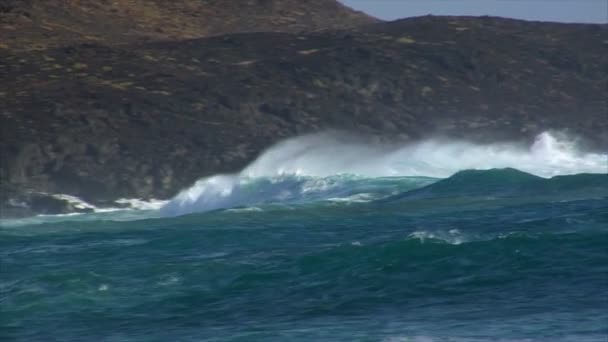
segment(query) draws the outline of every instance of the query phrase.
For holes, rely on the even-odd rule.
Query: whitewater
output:
[[[608,154],[584,151],[573,138],[554,132],[541,133],[532,143],[474,143],[463,140],[434,138],[408,144],[386,144],[336,131],[291,138],[269,148],[240,172],[203,177],[168,201],[120,200],[125,208],[99,208],[66,194],[55,195],[96,212],[84,214],[45,216],[0,221],[0,341],[530,341],[607,341],[608,330]]]
[[[398,182],[410,188],[429,184],[432,179],[445,178],[459,171],[472,169],[513,168],[543,177],[583,173],[608,173],[608,154],[585,153],[578,150],[575,142],[548,132],[538,135],[530,147],[512,143],[476,144],[464,141],[433,139],[403,146],[382,144],[366,144],[358,142],[356,138],[348,134],[332,132],[304,136],[284,141],[269,149],[237,175],[217,175],[199,180],[191,187],[183,191],[162,208],[163,215],[176,215],[242,206],[248,206],[273,202],[287,202],[344,196],[357,196],[355,184],[359,180],[384,178],[387,183],[391,177],[401,177]],[[394,191],[402,191],[406,188],[395,187]],[[368,199],[378,197],[367,194]]]

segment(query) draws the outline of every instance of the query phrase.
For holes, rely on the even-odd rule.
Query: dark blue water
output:
[[[136,220],[122,221],[118,213],[5,222],[0,232],[1,292],[0,341],[608,341],[608,175],[574,175],[547,180],[510,170],[468,171],[437,182],[426,180],[411,189],[411,180],[364,180],[347,185],[373,195],[375,189],[384,196],[357,196],[347,192],[343,201],[318,198],[163,218],[150,211]]]

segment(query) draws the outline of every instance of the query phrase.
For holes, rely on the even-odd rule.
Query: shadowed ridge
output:
[[[298,32],[328,29],[344,29],[374,23],[378,20],[361,12],[355,11],[333,0],[242,0],[238,1],[214,0],[140,0],[120,1],[98,0],[46,0],[42,1],[24,0],[8,0],[0,3],[0,48],[19,50],[36,50],[85,42],[109,45],[148,41],[188,39],[242,32]]]

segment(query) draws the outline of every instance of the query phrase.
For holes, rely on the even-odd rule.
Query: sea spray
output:
[[[607,173],[608,154],[588,153],[579,150],[574,142],[566,137],[545,132],[538,135],[529,147],[513,143],[476,144],[464,140],[430,139],[401,146],[361,143],[329,133],[313,134],[286,140],[270,148],[241,172],[239,176],[256,177],[269,177],[286,174],[314,176],[327,176],[339,174],[354,174],[369,177],[404,176],[422,176],[444,178],[462,170],[500,168],[511,167],[543,177],[568,174],[585,173]]]

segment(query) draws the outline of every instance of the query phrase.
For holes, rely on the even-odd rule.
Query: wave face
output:
[[[461,171],[448,178],[422,188],[392,196],[389,200],[410,198],[415,199],[426,197],[427,198],[484,196],[486,198],[515,197],[525,197],[529,200],[535,197],[548,197],[567,198],[573,196],[583,198],[601,198],[608,195],[608,174],[584,174],[557,176],[547,179],[543,178],[511,168],[504,169],[476,170]]]
[[[402,146],[362,143],[350,136],[332,133],[313,134],[287,140],[272,147],[238,174],[228,175],[217,175],[199,180],[191,187],[183,191],[161,209],[162,215],[171,216],[220,209],[276,203],[286,204],[307,202],[317,200],[374,200],[427,185],[440,178],[444,178],[463,170],[477,169],[514,168],[541,177],[587,173],[607,173],[608,154],[588,153],[580,151],[574,142],[550,133],[546,132],[537,136],[530,146],[503,143],[482,145],[463,141],[433,139]]]

